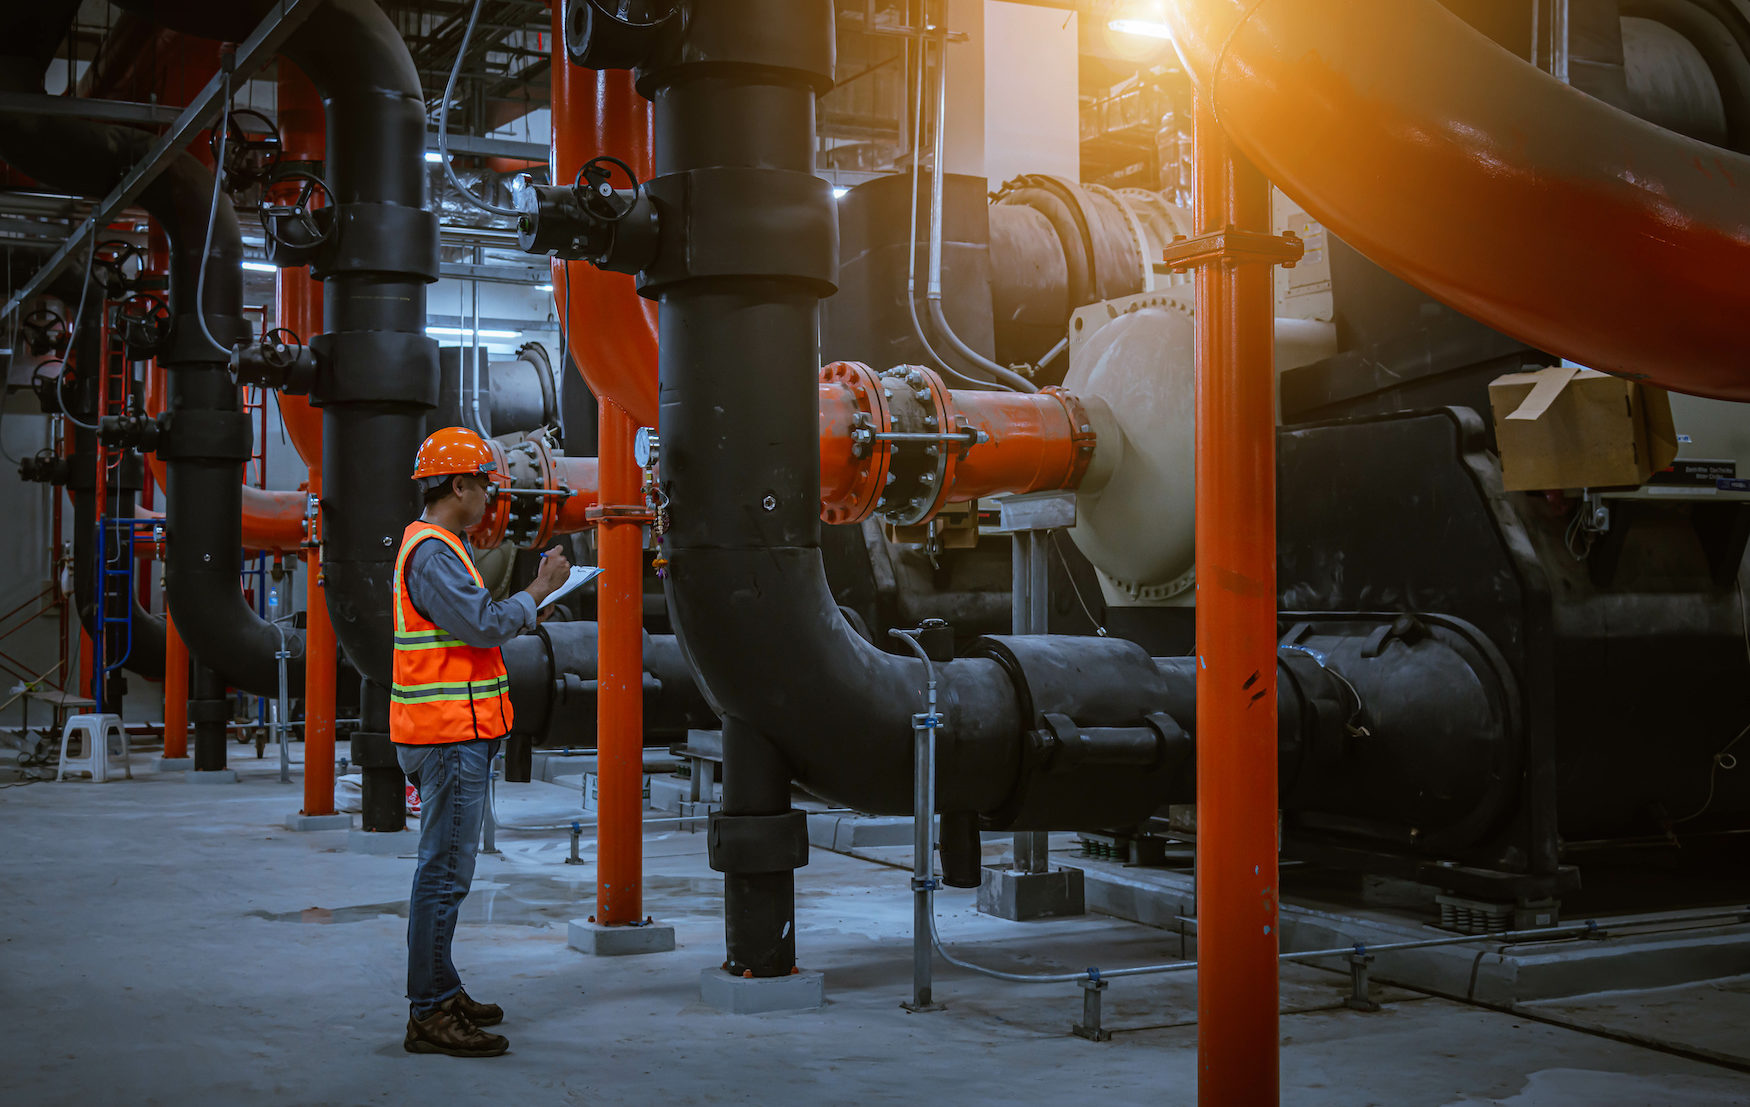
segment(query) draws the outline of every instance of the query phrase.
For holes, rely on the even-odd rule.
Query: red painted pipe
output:
[[[334,814],[335,722],[337,642],[322,582],[319,525],[302,545],[306,588],[305,751],[303,814],[310,816]],[[326,121],[324,107],[312,83],[293,63],[281,58],[277,81],[277,102],[284,160],[318,164],[325,159]],[[324,329],[323,290],[307,268],[281,268],[276,275],[276,325],[293,330],[306,345]],[[308,398],[279,393],[279,408],[289,436],[308,468],[307,495],[321,499],[323,485],[322,413],[310,405]]]
[[[598,533],[599,564],[604,571],[597,584],[598,632],[598,826],[597,921],[607,926],[642,922],[642,640],[643,546],[641,521],[615,513],[643,505],[641,475],[631,456],[632,438],[637,427],[657,425],[655,323],[628,276],[602,272],[587,264],[554,262],[555,300],[569,337],[570,354],[600,402],[599,500],[605,510]],[[608,153],[624,159],[643,180],[651,173],[650,106],[634,91],[630,72],[589,72],[571,65],[563,46],[563,4],[552,4],[554,55],[552,70],[553,180],[570,181],[587,158]]]
[[[1273,271],[1265,262],[1228,259],[1202,266],[1196,284],[1196,491],[1197,855],[1199,1103],[1209,1105],[1278,1103],[1277,735]],[[1235,229],[1270,234],[1270,186],[1262,174],[1233,149],[1201,97],[1193,131],[1196,205],[1200,234]]]
[[[189,679],[189,656],[186,645],[180,637],[170,613],[165,611],[166,639],[164,682],[164,729],[162,757],[167,758],[187,758]]]
[[[1320,222],[1385,268],[1448,304],[1532,345],[1592,367],[1703,396],[1750,401],[1742,322],[1750,313],[1750,158],[1662,129],[1565,85],[1492,42],[1433,0],[1181,0],[1163,7],[1180,56],[1237,148]]]

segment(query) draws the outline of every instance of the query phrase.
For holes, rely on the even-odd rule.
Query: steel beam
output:
[[[544,162],[549,159],[550,149],[547,144],[452,133],[448,134],[448,146],[450,154],[480,157],[499,157]],[[437,132],[430,132],[427,136],[427,151],[439,151]]]
[[[0,93],[0,113],[73,118],[129,124],[165,125],[175,123],[181,112],[175,106],[125,101],[51,95],[44,93]]]
[[[222,102],[224,73],[216,74],[149,150],[145,158],[117,184],[42,268],[18,289],[0,310],[0,322],[7,318],[57,276],[75,253],[96,231],[137,200],[143,192],[200,131],[210,126],[226,107]],[[326,0],[283,0],[237,48],[232,67],[233,81],[245,80],[275,57],[292,34]]]

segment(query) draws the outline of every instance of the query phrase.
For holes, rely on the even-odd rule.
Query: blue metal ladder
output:
[[[138,541],[142,533],[155,542],[159,537],[162,524],[159,520],[103,516],[98,521],[95,640],[93,644],[94,662],[92,697],[96,702],[95,713],[105,713],[104,691],[108,675],[124,666],[130,657],[133,644],[133,608]],[[123,598],[121,612],[111,613],[108,602],[112,583],[119,583],[118,596]],[[111,650],[111,634],[114,627],[120,627],[120,651]]]

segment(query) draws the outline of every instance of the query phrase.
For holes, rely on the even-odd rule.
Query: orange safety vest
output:
[[[446,543],[464,563],[477,586],[486,587],[460,539],[445,528],[417,520],[406,528],[394,570],[393,591],[396,617],[390,714],[390,739],[397,744],[432,745],[501,737],[511,730],[513,719],[507,671],[499,648],[469,646],[419,613],[406,592],[404,573],[410,555],[419,543],[433,539]]]

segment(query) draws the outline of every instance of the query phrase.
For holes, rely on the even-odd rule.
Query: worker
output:
[[[489,767],[513,721],[507,673],[499,646],[536,625],[539,606],[568,579],[570,566],[558,545],[546,552],[529,587],[499,602],[492,599],[474,562],[466,532],[483,518],[489,500],[494,458],[485,440],[470,430],[453,426],[433,433],[419,449],[413,476],[423,492],[424,514],[405,529],[393,576],[395,626],[390,730],[401,767],[419,791],[421,831],[409,908],[407,997],[411,1008],[403,1047],[409,1052],[471,1057],[502,1055],[508,1048],[506,1037],[483,1030],[502,1021],[502,1007],[473,1000],[463,988],[450,954],[460,906],[469,890],[488,800]]]

